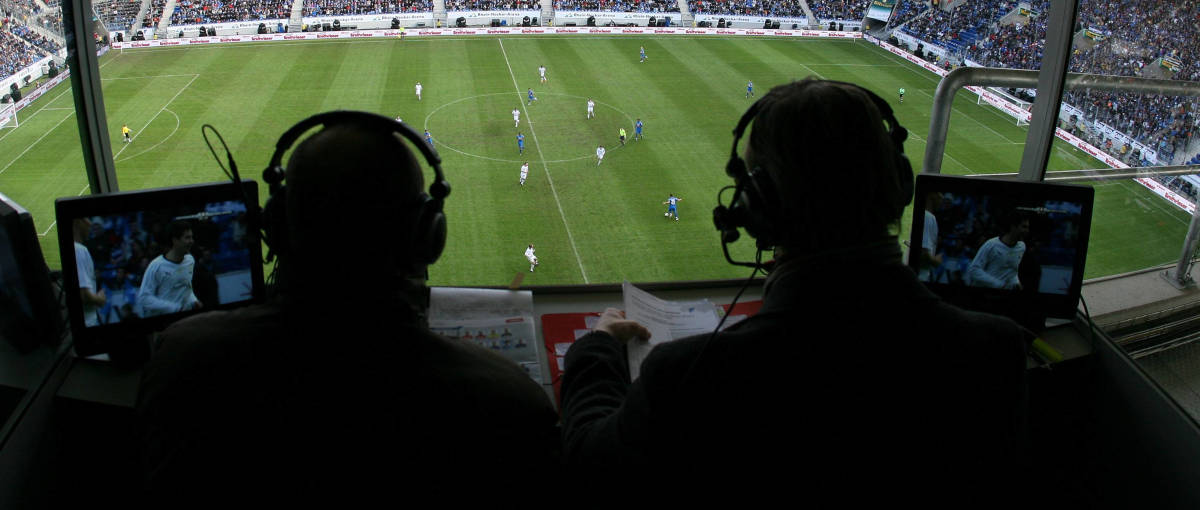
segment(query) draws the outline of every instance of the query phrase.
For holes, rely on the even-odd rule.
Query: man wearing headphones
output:
[[[262,305],[198,315],[171,325],[160,337],[161,343],[145,370],[138,404],[145,442],[151,496],[193,505],[192,497],[222,500],[246,490],[251,498],[305,497],[314,491],[349,497],[400,496],[402,487],[422,493],[456,487],[464,469],[492,473],[535,473],[555,467],[558,445],[557,416],[547,394],[514,363],[472,343],[438,336],[425,326],[427,266],[436,260],[446,240],[442,200],[450,192],[431,147],[419,146],[438,176],[426,195],[421,168],[402,138],[421,145],[419,134],[387,117],[358,112],[334,112],[309,118],[285,134],[264,177],[273,187],[264,215],[268,244],[277,256],[277,294]],[[286,187],[277,175],[282,155],[302,134],[318,126],[324,127],[296,146],[286,168]],[[441,494],[453,501],[471,494]]]
[[[853,507],[862,502],[917,500],[928,503],[947,502],[962,494],[989,497],[1012,473],[1023,428],[1025,342],[1017,325],[1008,319],[956,309],[925,289],[902,261],[896,231],[903,209],[912,199],[912,170],[902,152],[905,135],[885,101],[854,84],[811,79],[777,86],[750,108],[734,132],[739,138],[753,121],[743,161],[735,141],[727,171],[734,179],[732,203],[713,212],[724,243],[735,241],[739,227],[755,238],[760,252],[774,250],[775,263],[730,262],[771,271],[764,285],[761,312],[723,331],[660,344],[644,359],[638,380],[631,380],[624,343],[645,340],[650,332],[613,308],[604,313],[594,331],[574,343],[566,355],[561,403],[566,461],[588,472],[647,466],[658,476],[691,478],[691,484],[661,497],[705,497],[714,492],[753,493],[787,491],[813,501],[839,501],[833,505]],[[755,479],[748,492],[742,477]],[[787,484],[766,482],[782,476]]]

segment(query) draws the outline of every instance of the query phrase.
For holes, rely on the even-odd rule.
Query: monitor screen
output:
[[[1043,314],[1047,317],[1073,317],[1078,302],[1087,250],[1094,193],[1092,187],[922,174],[917,178],[909,262],[925,285],[946,299],[965,308],[1017,315]]]
[[[21,352],[31,351],[40,344],[57,344],[61,315],[53,295],[48,271],[41,250],[31,215],[21,206],[0,193],[0,338],[13,345]]]
[[[69,313],[77,352],[82,355],[109,352],[112,342],[128,341],[162,328],[184,316],[206,310],[227,309],[260,301],[264,294],[260,241],[258,236],[257,205],[247,208],[247,197],[258,197],[254,181],[244,181],[241,191],[229,182],[59,199],[56,208]]]

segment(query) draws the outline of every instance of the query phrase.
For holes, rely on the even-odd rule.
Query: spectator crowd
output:
[[[693,13],[720,15],[739,15],[763,17],[807,17],[799,0],[688,0],[689,10]]]
[[[553,7],[557,10],[611,11],[620,12],[679,12],[677,0],[556,0]]]
[[[1183,64],[1177,73],[1166,73],[1169,78],[1193,81],[1200,79],[1200,68],[1196,64],[1200,36],[1198,3],[1194,0],[1172,3],[1162,3],[1151,0],[1089,0],[1081,3],[1078,28],[1090,31],[1093,35],[1084,43],[1076,44],[1070,58],[1069,71],[1074,72],[1136,77],[1140,76],[1155,77],[1147,72],[1147,66],[1157,66],[1161,57],[1172,57]],[[1086,120],[1102,122],[1155,149],[1160,163],[1171,163],[1176,153],[1184,151],[1195,130],[1198,118],[1195,114],[1198,105],[1195,98],[1106,91],[1085,88],[1066,91],[1063,101],[1084,111]],[[1010,24],[993,24],[986,35],[967,48],[966,57],[984,66],[1040,70],[1045,41],[1048,1],[1042,0],[1031,5],[1032,15]],[[1099,147],[1133,164],[1142,164],[1140,152],[1112,139],[1097,138],[1092,140]],[[1091,133],[1075,133],[1089,140]]]
[[[0,79],[5,79],[19,72],[45,56],[4,28],[0,32]]]
[[[512,10],[540,10],[541,6],[540,2],[529,0],[445,0],[445,9],[448,11],[489,11]]]
[[[286,19],[290,17],[292,2],[285,0],[180,0],[171,16],[171,24],[204,24],[273,19]]]
[[[367,14],[385,14],[415,12],[433,12],[432,0],[306,0],[304,7],[304,16],[329,16]]]
[[[809,0],[807,3],[814,16],[819,20],[847,20],[860,21],[864,18],[867,8],[870,4],[870,0]]]

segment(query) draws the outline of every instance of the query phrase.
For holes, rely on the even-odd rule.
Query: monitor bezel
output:
[[[62,316],[59,303],[55,296],[48,266],[45,261],[31,213],[11,198],[0,192],[0,227],[8,232],[19,274],[26,288],[26,297],[29,301],[31,309],[32,328],[16,334],[0,334],[21,353],[31,352],[40,345],[57,345],[61,338]]]
[[[247,245],[250,250],[252,287],[250,300],[207,307],[202,310],[181,312],[117,323],[89,327],[85,325],[77,271],[63,270],[63,276],[69,321],[74,340],[73,345],[77,355],[84,356],[128,350],[131,345],[185,317],[208,311],[233,309],[262,302],[267,294],[263,274],[262,247],[259,232],[259,208],[256,202],[247,203]],[[214,202],[258,200],[257,182],[251,180],[242,180],[240,189],[227,181],[76,197],[59,198],[55,203],[62,267],[74,268],[76,264],[71,225],[75,218],[101,216],[164,209],[188,203],[200,206]]]
[[[924,228],[924,205],[926,195],[932,192],[1001,196],[1017,201],[1040,202],[1058,200],[1081,204],[1079,231],[1071,281],[1066,294],[1034,293],[927,282],[921,283],[944,299],[963,308],[1026,318],[1040,315],[1046,317],[1070,319],[1075,316],[1080,298],[1087,255],[1093,211],[1095,190],[1090,186],[1070,184],[1007,180],[993,178],[931,174],[919,174],[916,179],[909,242],[908,265],[915,272],[919,272],[921,247]]]

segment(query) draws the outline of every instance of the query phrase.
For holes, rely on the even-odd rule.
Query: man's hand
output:
[[[624,311],[614,308],[608,308],[601,316],[595,328],[595,329],[609,334],[619,341],[625,343],[634,338],[639,338],[643,340],[649,340],[651,336],[650,331],[642,325],[634,321],[625,319],[625,315]]]

